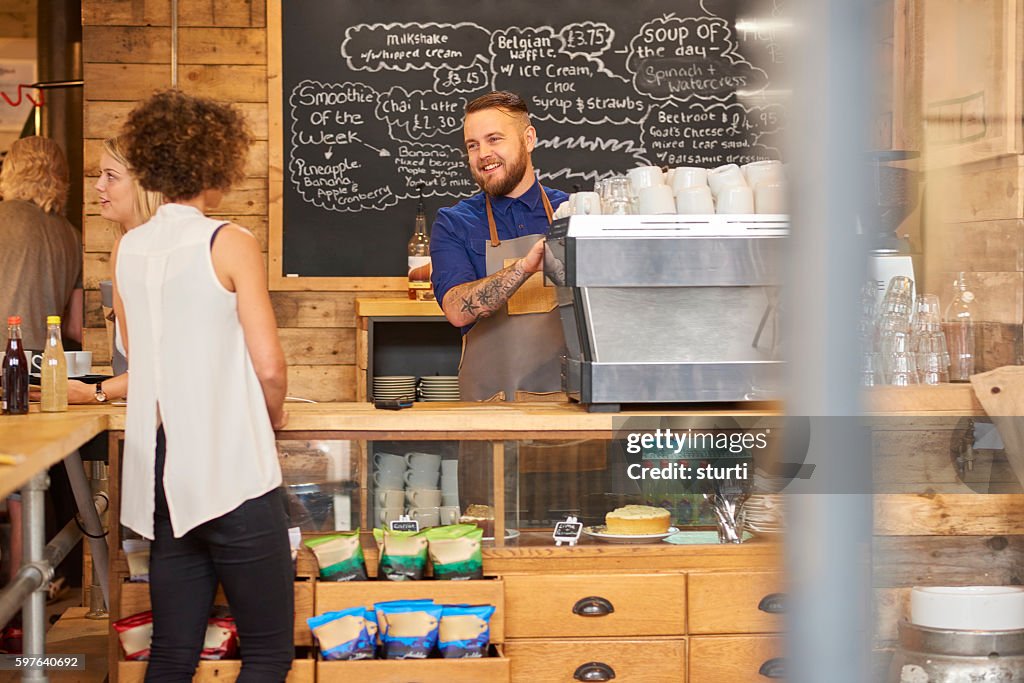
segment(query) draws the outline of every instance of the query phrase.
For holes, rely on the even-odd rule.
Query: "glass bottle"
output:
[[[960,272],[954,284],[955,297],[946,309],[945,314],[948,352],[951,360],[949,376],[951,382],[967,382],[975,371],[977,306],[974,294],[969,289],[964,273]]]
[[[12,316],[7,319],[8,327],[8,339],[5,353],[2,363],[2,398],[0,402],[3,414],[14,415],[27,414],[29,405],[29,369],[26,355],[23,348],[21,328],[22,320],[20,316]]]
[[[47,337],[43,354],[41,372],[41,411],[46,412],[59,412],[66,411],[68,406],[68,400],[67,396],[68,384],[67,366],[61,339],[60,316],[47,316]]]
[[[408,298],[411,300],[430,301],[434,300],[430,278],[431,270],[431,260],[429,248],[429,241],[426,230],[426,218],[421,188],[421,195],[418,202],[415,220],[414,232],[408,244]]]

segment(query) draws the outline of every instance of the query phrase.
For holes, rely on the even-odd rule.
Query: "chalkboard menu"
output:
[[[428,215],[478,191],[466,166],[461,128],[465,103],[491,90],[514,90],[527,100],[539,137],[533,160],[544,184],[571,192],[575,186],[591,190],[595,180],[640,165],[711,167],[777,157],[785,117],[784,52],[778,31],[786,25],[784,0],[472,0],[286,0],[281,3],[281,41],[283,168],[282,274],[324,277],[381,277],[406,275],[405,245],[413,229],[416,199],[421,190],[427,202]]]

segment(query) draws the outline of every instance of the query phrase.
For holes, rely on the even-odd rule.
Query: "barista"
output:
[[[463,332],[463,354],[459,375],[462,400],[527,400],[556,395],[561,391],[560,358],[566,349],[553,288],[543,286],[544,237],[552,221],[553,209],[569,197],[562,191],[542,187],[535,173],[531,157],[537,138],[525,101],[514,93],[496,90],[466,104],[464,134],[470,172],[482,192],[438,212],[431,236],[432,285],[447,319]]]

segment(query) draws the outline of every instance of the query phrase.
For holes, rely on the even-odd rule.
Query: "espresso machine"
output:
[[[783,379],[779,317],[779,291],[784,244],[789,231],[786,215],[704,215],[700,216],[576,215],[555,222],[548,236],[544,274],[555,287],[568,351],[562,366],[563,388],[572,400],[588,405],[590,410],[618,410],[622,404],[653,404],[766,400],[780,398]]]

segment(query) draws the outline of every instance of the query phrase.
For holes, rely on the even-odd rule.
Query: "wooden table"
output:
[[[40,586],[23,602],[23,653],[28,656],[42,656],[45,651],[46,618],[45,611],[47,574],[53,570],[44,562],[45,534],[45,515],[43,495],[49,484],[46,470],[54,464],[63,461],[67,469],[83,524],[97,538],[90,538],[93,555],[105,598],[109,595],[107,577],[108,556],[106,543],[77,449],[98,434],[108,430],[108,409],[73,408],[65,413],[38,413],[38,406],[32,405],[29,414],[21,416],[0,416],[0,453],[12,457],[12,464],[0,465],[0,494],[7,496],[18,489],[22,494],[23,534],[23,567],[32,566],[41,578],[23,580],[39,582]],[[45,670],[25,670],[22,680],[46,681]],[[0,597],[13,595],[20,582],[16,581],[0,592]]]

